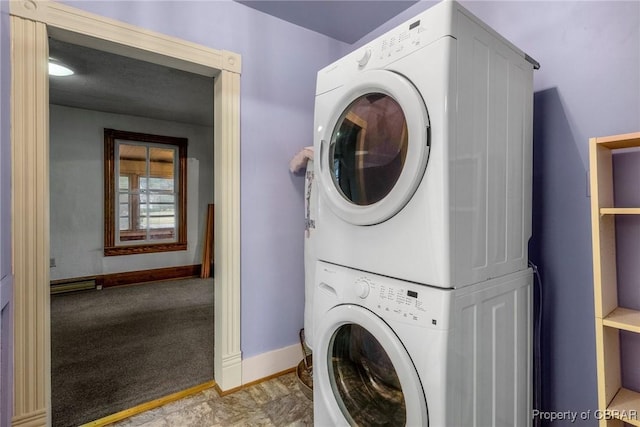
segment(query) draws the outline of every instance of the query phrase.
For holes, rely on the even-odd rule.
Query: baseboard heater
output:
[[[114,273],[92,276],[79,277],[55,280],[50,282],[51,295],[52,294],[84,290],[101,289],[109,287],[127,285],[178,279],[199,277],[201,273],[201,265],[189,265],[185,266],[169,267],[162,268]]]
[[[58,294],[62,293],[79,291],[84,290],[90,290],[96,288],[96,279],[85,279],[87,280],[73,281],[61,283],[51,284],[50,289],[51,294]]]

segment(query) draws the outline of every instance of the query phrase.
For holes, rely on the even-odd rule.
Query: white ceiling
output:
[[[77,73],[71,77],[50,77],[50,103],[54,104],[99,111],[209,126],[213,126],[213,79],[207,77],[130,58],[50,39],[49,44],[49,56],[66,64]]]
[[[213,80],[206,77],[88,48],[50,39],[50,56],[65,63],[77,72],[73,77],[50,77],[50,103],[59,105],[208,126],[213,126]],[[235,0],[240,3],[287,21],[347,43],[353,43],[416,2],[403,0],[284,0]]]

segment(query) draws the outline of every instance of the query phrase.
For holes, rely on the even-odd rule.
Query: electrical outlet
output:
[[[590,190],[590,172],[588,169],[586,172],[586,197],[589,198],[591,197]]]
[[[55,258],[50,258],[50,268],[56,267],[56,262]]]

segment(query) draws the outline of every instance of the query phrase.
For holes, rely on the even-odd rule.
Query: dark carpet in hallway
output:
[[[184,389],[213,380],[213,279],[186,279],[56,295],[51,296],[52,422],[54,427],[76,426]]]

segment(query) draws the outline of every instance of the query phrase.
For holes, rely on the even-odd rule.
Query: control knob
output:
[[[366,298],[369,294],[370,290],[370,285],[369,283],[366,279],[362,278],[356,281],[355,286],[355,291],[356,295],[362,299]]]
[[[370,48],[367,48],[364,53],[362,57],[358,60],[357,61],[359,67],[361,68],[365,66],[368,62],[370,59],[372,53]]]

